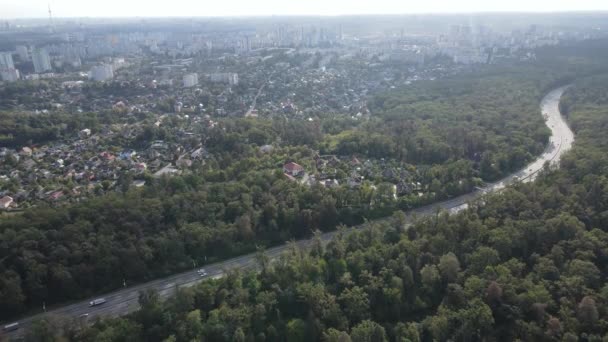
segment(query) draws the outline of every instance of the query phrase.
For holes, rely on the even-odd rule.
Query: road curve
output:
[[[249,254],[205,266],[206,276],[200,276],[196,270],[189,271],[112,292],[96,298],[103,297],[108,302],[95,307],[90,307],[89,302],[95,298],[90,298],[86,300],[27,317],[19,321],[20,329],[6,334],[12,339],[20,337],[32,322],[47,315],[75,320],[75,324],[91,322],[98,317],[115,317],[129,313],[138,309],[138,295],[140,291],[151,289],[158,291],[162,298],[166,298],[174,294],[177,288],[195,285],[205,279],[220,277],[226,270],[237,269],[248,269],[256,267],[255,254]],[[541,101],[541,110],[552,133],[550,140],[544,152],[534,161],[521,170],[497,182],[490,184],[471,193],[431,205],[412,210],[408,214],[427,215],[434,212],[439,208],[454,212],[459,211],[467,207],[467,203],[486,193],[497,192],[516,181],[532,181],[547,162],[558,163],[562,155],[571,148],[574,139],[574,135],[561,115],[559,108],[559,101],[567,86],[551,90]],[[288,244],[267,249],[266,254],[272,259],[288,248]],[[336,232],[322,234],[322,240],[327,241],[334,237]],[[303,247],[309,245],[311,240],[300,240],[295,243]]]

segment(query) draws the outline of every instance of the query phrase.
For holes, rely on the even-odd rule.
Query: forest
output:
[[[359,224],[365,220],[390,215],[396,208],[409,209],[411,204],[391,201],[381,191],[369,192],[364,188],[354,191],[346,187],[304,186],[285,179],[274,156],[261,155],[255,147],[265,142],[263,125],[256,126],[256,135],[246,121],[237,120],[208,141],[209,151],[219,155],[214,168],[201,173],[153,180],[144,188],[109,193],[83,202],[57,208],[41,206],[27,210],[21,214],[0,218],[0,314],[5,319],[33,308],[85,297],[121,287],[124,278],[131,284],[191,268],[194,263],[202,264],[253,251],[258,246],[272,246],[289,240],[312,236],[313,230],[330,231],[342,224],[349,226]],[[373,119],[345,135],[339,119],[333,121],[333,133],[316,135],[314,130],[284,122],[267,125],[269,136],[274,129],[289,145],[280,149],[287,156],[305,157],[310,151],[304,144],[317,144],[358,154],[385,153],[383,137],[372,143],[364,139],[382,135],[396,136],[399,131],[391,128],[400,125],[400,130],[415,129],[415,139],[393,140],[387,158],[404,158],[435,165],[438,187],[447,188],[453,174],[477,175],[472,166],[479,156],[480,171],[488,181],[519,166],[541,150],[547,136],[538,107],[538,101],[545,91],[570,79],[580,71],[566,67],[545,69],[538,65],[484,70],[436,85],[431,83],[413,87],[411,92],[382,95],[375,99],[372,107],[381,119]],[[314,270],[310,288],[289,289],[293,300],[299,300],[307,290],[310,298],[325,298],[335,306],[330,310],[322,307],[324,314],[340,309],[335,299],[340,288],[336,283],[345,275],[349,259],[361,268],[349,270],[353,283],[366,273],[378,292],[385,293],[376,268],[390,264],[388,258],[397,255],[398,246],[410,244],[419,250],[408,252],[412,282],[418,279],[419,266],[429,265],[426,272],[434,279],[433,252],[450,250],[458,239],[464,239],[469,227],[462,227],[460,235],[448,235],[443,242],[438,231],[428,232],[424,222],[406,232],[398,226],[365,242],[364,235],[348,237],[337,256],[319,251],[315,257],[297,253]],[[406,302],[388,300],[379,293],[367,292],[370,309],[361,314],[362,329],[382,330],[368,318],[389,327],[389,318],[428,316],[442,299],[442,282],[436,281],[428,290],[412,291]],[[308,312],[294,312],[284,317],[300,317],[290,325],[295,329],[306,327],[306,338],[319,339],[325,329],[312,330]],[[380,301],[403,304],[395,311],[376,316],[371,313]],[[569,113],[576,114],[577,104],[586,102],[577,92],[564,101]],[[514,209],[489,211],[490,205],[478,211],[492,217],[514,212],[508,223],[520,216]],[[453,218],[441,216],[442,235],[454,228],[463,216]],[[343,316],[329,326],[349,334],[352,323]],[[459,106],[453,115],[471,123],[471,130],[456,125],[446,110]],[[267,317],[276,321],[275,333],[282,337],[287,329],[282,315]],[[524,201],[525,195],[513,195],[517,206],[527,203],[544,215],[537,200]],[[471,250],[453,249],[453,253],[463,265]],[[408,282],[405,268],[384,279],[390,283],[396,277]],[[493,260],[494,252],[482,248],[483,253],[472,260]],[[477,214],[469,213],[465,217],[473,222],[490,222]],[[242,332],[248,336],[271,333],[243,327]],[[247,299],[235,298],[235,303],[254,305],[257,294]],[[249,275],[250,281],[271,284],[272,280]],[[537,246],[532,246],[505,249],[529,253]],[[280,270],[275,276],[309,277]],[[327,286],[331,291],[320,297],[315,293]],[[154,327],[128,321],[146,331]],[[457,248],[474,247],[482,242],[471,242]],[[293,308],[304,308],[288,301],[281,304]],[[583,71],[595,70],[596,64],[590,62]],[[515,238],[512,234],[500,233],[503,239]],[[246,280],[236,275],[234,286]],[[229,287],[223,280],[211,286]],[[429,241],[411,235],[418,231]],[[319,317],[319,328],[327,323]],[[309,267],[290,265],[295,270]],[[204,312],[220,306],[206,306]],[[348,247],[351,239],[361,240]],[[456,164],[466,171],[452,169]],[[550,200],[557,202],[558,197],[550,195]],[[516,92],[518,85],[527,91]],[[427,253],[429,259],[417,260]],[[496,226],[504,221],[496,217]],[[267,307],[274,314],[278,308]],[[412,239],[402,240],[404,234]]]
[[[576,135],[575,147],[564,158],[559,168],[546,168],[535,183],[518,184],[499,194],[490,195],[460,214],[452,215],[442,212],[423,218],[409,218],[397,211],[390,221],[369,224],[355,233],[341,233],[325,246],[316,235],[309,251],[293,247],[272,264],[261,252],[257,257],[260,273],[231,272],[221,279],[206,281],[195,287],[176,290],[175,296],[163,303],[154,292],[142,292],[139,299],[142,309],[123,318],[107,319],[81,329],[64,328],[59,318],[38,321],[27,338],[38,342],[44,336],[82,341],[184,341],[201,340],[224,341],[442,341],[605,341],[608,336],[608,248],[608,177],[608,138],[605,133],[608,122],[608,74],[578,79],[566,93],[562,106]]]
[[[380,186],[375,190],[369,186],[352,189],[346,185],[334,188],[301,185],[287,180],[279,170],[285,160],[312,160],[312,150],[305,145],[323,144],[323,134],[306,127],[307,123],[261,123],[239,120],[225,122],[225,130],[217,130],[209,134],[206,147],[216,157],[200,170],[178,177],[155,179],[148,177],[146,187],[110,193],[81,202],[61,207],[36,206],[19,215],[0,219],[0,280],[0,303],[4,309],[0,315],[5,317],[45,302],[51,304],[117,288],[126,279],[131,283],[162,276],[203,263],[215,261],[254,250],[256,245],[272,245],[308,236],[316,229],[329,232],[339,224],[354,225],[365,219],[387,215],[397,207],[404,209],[470,191],[478,174],[473,164],[480,163],[482,172],[489,180],[520,166],[542,150],[548,135],[537,106],[542,93],[524,72],[515,75],[502,77],[491,76],[483,79],[495,87],[478,86],[471,76],[449,82],[437,89],[431,83],[417,87],[410,100],[394,95],[376,100],[381,116],[351,131],[360,141],[342,139],[337,146],[339,154],[381,157],[397,159],[400,152],[406,160],[431,164],[425,179],[436,195],[432,197],[405,196],[400,202],[392,200],[391,186]],[[434,104],[420,98],[424,93],[458,102],[470,101],[461,111],[478,114],[469,121],[471,129],[459,128],[446,111],[450,104]],[[288,144],[269,155],[260,153],[256,147],[272,141],[278,134]],[[496,111],[470,108],[475,101],[494,102],[503,109],[504,115],[497,115]],[[516,86],[527,88],[525,102],[499,101],[507,92],[517,97]],[[402,134],[406,140],[388,139],[385,134],[394,135],[409,124],[413,134]],[[42,122],[40,117],[31,117],[29,122],[43,130],[54,125]],[[553,75],[543,75],[542,85],[553,81]],[[347,136],[346,130],[333,127],[338,136]],[[408,106],[396,110],[398,101],[410,102]],[[404,112],[409,119],[400,121],[397,111]],[[403,123],[403,127],[394,131],[382,133]],[[452,96],[449,89],[465,89]],[[495,126],[495,131],[484,129],[484,125]],[[91,115],[93,122],[100,120],[99,116]],[[339,120],[333,120],[332,125],[340,127]],[[119,187],[128,177],[118,179]],[[369,141],[374,135],[379,137],[376,142]],[[516,118],[516,124],[506,123]]]

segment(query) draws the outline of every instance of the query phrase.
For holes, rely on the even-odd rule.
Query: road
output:
[[[257,102],[258,97],[260,96],[262,92],[266,85],[266,83],[265,83],[261,85],[256,94],[248,110],[245,114],[245,117],[253,116],[254,115],[253,112],[255,109]]]
[[[135,311],[138,307],[138,295],[141,290],[155,289],[163,299],[173,295],[177,288],[195,285],[205,279],[220,277],[226,270],[237,269],[250,269],[256,267],[255,254],[249,254],[225,261],[205,266],[207,276],[200,276],[196,270],[192,270],[142,284],[115,291],[104,295],[54,309],[46,313],[37,314],[18,321],[21,328],[8,334],[12,339],[21,336],[31,322],[47,315],[93,321],[98,317],[115,317]],[[549,143],[542,155],[523,169],[497,182],[488,185],[471,193],[431,205],[413,210],[407,214],[415,213],[419,216],[431,214],[439,208],[454,212],[463,210],[469,202],[484,194],[499,191],[515,181],[532,181],[547,162],[558,163],[563,153],[570,149],[574,140],[574,135],[559,112],[559,101],[566,87],[560,87],[548,93],[541,102],[541,110],[552,133]],[[289,245],[281,245],[267,250],[266,253],[270,258],[274,258],[287,249]],[[107,302],[95,307],[89,307],[89,301],[100,297],[106,298]],[[330,241],[337,232],[332,232],[321,235],[324,241]],[[310,244],[311,240],[301,240],[296,242],[299,246],[304,247]],[[81,318],[86,313],[87,317]]]

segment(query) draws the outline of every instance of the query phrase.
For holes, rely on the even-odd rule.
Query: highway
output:
[[[82,323],[92,322],[98,317],[115,317],[129,313],[138,309],[138,295],[140,291],[152,289],[157,291],[163,299],[173,295],[177,288],[195,285],[205,279],[220,277],[226,270],[239,269],[251,269],[256,267],[255,254],[249,254],[205,266],[206,275],[202,276],[198,274],[196,269],[138,285],[129,287],[72,304],[52,309],[46,313],[41,313],[18,320],[20,328],[14,331],[6,333],[12,340],[22,336],[32,321],[42,318],[46,315],[83,321]],[[547,162],[557,164],[562,155],[571,148],[574,140],[574,135],[559,112],[559,100],[567,87],[560,87],[549,92],[542,100],[540,106],[547,125],[551,130],[552,134],[549,142],[544,152],[534,161],[521,170],[497,182],[489,184],[471,193],[410,211],[408,215],[415,213],[419,216],[431,214],[439,208],[447,210],[451,213],[457,212],[466,208],[468,203],[484,194],[499,191],[515,181],[532,181]],[[270,259],[275,258],[288,248],[286,244],[265,250]],[[88,302],[97,298],[105,298],[107,302],[98,306],[90,307]],[[321,235],[324,241],[329,241],[337,232],[332,232]],[[299,246],[304,247],[310,244],[311,240],[301,240],[296,242]],[[355,227],[348,229],[351,231],[361,227]],[[3,322],[3,326],[13,322]]]

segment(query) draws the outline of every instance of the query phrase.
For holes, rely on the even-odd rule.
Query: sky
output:
[[[50,6],[54,17],[156,17],[175,16],[179,17],[208,16],[255,16],[278,15],[325,15],[384,14],[435,13],[507,12],[548,12],[608,10],[608,0],[437,0],[268,0],[101,0],[0,0],[0,19],[48,17],[48,6]]]

